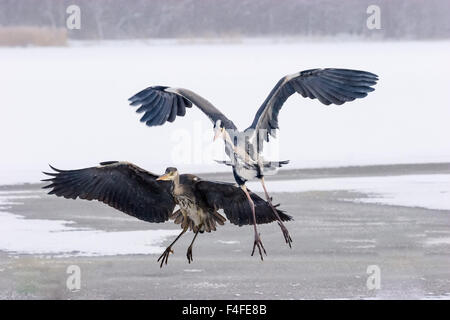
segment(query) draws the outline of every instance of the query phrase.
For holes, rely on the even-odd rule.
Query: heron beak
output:
[[[165,181],[170,180],[170,174],[165,174],[161,176],[156,179],[158,181]]]
[[[215,136],[214,134],[213,142],[215,142],[220,135],[221,132],[220,131],[216,131]]]
[[[216,130],[215,135],[213,139],[213,143],[214,142],[221,136],[222,133],[223,135],[224,129],[225,128],[221,128],[218,130]]]

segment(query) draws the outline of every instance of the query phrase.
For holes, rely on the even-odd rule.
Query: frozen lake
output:
[[[450,110],[450,93],[448,85],[450,42],[309,42],[273,43],[269,41],[246,41],[232,44],[180,44],[169,42],[78,43],[64,48],[0,48],[0,84],[2,91],[0,118],[1,153],[0,184],[38,181],[49,163],[62,168],[87,167],[106,160],[128,160],[156,172],[162,172],[165,167],[174,165],[184,172],[213,172],[227,169],[213,162],[214,155],[221,155],[221,143],[212,144],[211,122],[195,107],[173,123],[159,128],[148,128],[139,122],[139,117],[127,103],[129,97],[147,86],[160,84],[190,88],[211,101],[242,129],[249,125],[257,109],[280,77],[298,71],[318,67],[335,67],[361,69],[378,74],[380,79],[375,91],[364,99],[339,106],[324,106],[319,103],[296,95],[288,100],[281,113],[279,139],[272,143],[273,158],[291,159],[289,168],[398,163],[441,162],[450,161],[450,149],[448,145]]]
[[[450,252],[450,182],[448,137],[450,133],[450,92],[448,88],[450,42],[294,42],[248,41],[226,44],[162,42],[122,42],[74,43],[64,48],[0,48],[0,84],[2,91],[0,117],[1,160],[0,164],[0,298],[128,299],[217,299],[400,298],[409,299],[448,298],[450,294],[449,256]],[[296,95],[288,100],[280,114],[281,132],[268,148],[271,160],[292,160],[287,168],[329,168],[310,171],[286,170],[266,180],[275,202],[296,219],[286,224],[295,242],[292,250],[285,246],[277,224],[262,225],[260,229],[268,255],[264,262],[250,255],[253,238],[251,226],[239,228],[228,223],[213,233],[199,236],[194,249],[194,264],[187,264],[185,249],[193,238],[190,233],[182,237],[166,267],[161,270],[156,262],[158,255],[180,229],[172,223],[150,224],[134,219],[96,202],[72,201],[46,196],[37,184],[23,185],[19,183],[39,181],[50,164],[62,169],[73,169],[96,165],[100,161],[127,160],[156,173],[162,173],[167,166],[177,166],[180,172],[202,172],[212,178],[229,181],[230,175],[205,173],[229,170],[212,161],[223,156],[221,143],[212,143],[213,134],[209,120],[195,107],[173,123],[157,128],[145,127],[126,101],[131,95],[150,85],[167,85],[189,88],[211,101],[242,129],[249,125],[257,109],[278,80],[284,75],[316,67],[336,67],[368,70],[380,76],[376,90],[364,99],[339,106],[324,106]],[[64,286],[69,265],[79,265],[83,274],[82,291],[69,293]],[[371,265],[379,266],[382,273],[382,290],[370,291],[366,288],[367,269]],[[422,166],[363,167],[368,164],[392,164],[421,162]],[[258,182],[250,182],[250,188],[261,192]],[[362,167],[342,168],[351,164]]]
[[[199,235],[194,247],[194,262],[189,265],[184,252],[192,239],[192,233],[185,234],[176,245],[167,265],[161,270],[156,259],[165,246],[180,232],[179,226],[172,223],[152,224],[135,219],[97,202],[67,200],[47,195],[36,185],[0,187],[0,298],[105,299],[293,299],[448,299],[450,295],[449,255],[450,251],[450,215],[441,195],[447,192],[449,171],[443,166],[421,165],[407,166],[377,167],[379,176],[374,176],[376,167],[362,167],[349,170],[340,168],[302,172],[286,170],[266,181],[275,202],[295,218],[286,224],[294,240],[292,249],[287,248],[277,224],[261,225],[259,229],[268,254],[262,263],[258,257],[250,257],[253,235],[251,226],[241,228],[227,223],[211,233]],[[78,266],[82,273],[81,291],[69,292],[65,285],[68,266]],[[366,284],[368,266],[377,265],[381,271],[381,290],[368,290]],[[314,173],[322,178],[301,178]],[[440,208],[428,209],[432,204]],[[392,175],[382,175],[389,171]]]
[[[312,179],[271,181],[269,187],[271,192],[297,192],[345,190],[359,192],[368,196],[351,200],[355,201],[412,207],[419,207],[440,210],[450,210],[450,174],[435,174],[433,175],[414,175],[367,177],[334,178],[324,179]],[[247,184],[254,191],[264,192],[259,182],[251,182]]]
[[[179,230],[141,230],[116,232],[74,227],[75,221],[34,219],[26,219],[22,216],[8,213],[8,208],[12,205],[20,205],[23,201],[38,200],[48,196],[42,191],[0,191],[0,250],[13,253],[50,255],[57,256],[100,256],[134,254],[155,254],[162,253],[165,248],[162,243],[170,237],[178,234]],[[368,177],[350,177],[346,178],[275,180],[268,183],[271,192],[278,193],[282,192],[297,193],[319,191],[346,191],[360,193],[365,197],[357,197],[341,198],[346,201],[432,209],[450,211],[450,174],[435,174],[433,175],[415,175]],[[450,243],[449,238],[429,239],[428,244]],[[263,192],[261,185],[257,182],[250,182],[249,186],[253,191]],[[217,240],[221,244],[239,244],[239,241],[231,241]]]

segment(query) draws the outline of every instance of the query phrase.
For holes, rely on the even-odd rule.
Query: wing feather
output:
[[[131,106],[141,106],[135,111],[138,113],[145,113],[140,122],[144,122],[149,126],[156,126],[163,125],[166,121],[173,122],[177,116],[183,117],[186,112],[186,108],[191,108],[193,103],[214,123],[220,119],[225,129],[236,129],[235,125],[221,112],[208,101],[190,90],[181,88],[171,88],[164,86],[153,86],[145,89],[132,96],[129,100]]]
[[[151,104],[147,103],[140,108],[146,108],[140,113],[145,112],[143,116],[142,116],[140,120],[141,122],[145,122],[149,121],[154,118],[157,113],[159,113],[160,109],[161,106],[163,101],[161,96],[159,94]]]
[[[283,77],[272,90],[262,105],[258,110],[251,125],[247,130],[266,130],[269,134],[263,135],[265,140],[269,142],[269,135],[274,136],[275,131],[278,127],[278,115],[285,101],[295,92],[312,99],[317,99],[322,103],[326,105],[334,104],[339,105],[360,98],[366,97],[368,93],[374,91],[372,87],[378,82],[378,76],[372,73],[364,71],[344,69],[325,68],[327,69],[313,69],[307,70],[288,76]]]
[[[171,111],[169,117],[167,119],[168,122],[172,122],[176,119],[178,108],[178,98],[175,96],[173,99],[171,107]]]
[[[233,184],[229,183],[200,180],[195,185],[196,190],[202,198],[211,208],[217,209],[223,209],[226,216],[230,221],[232,223],[240,226],[253,224],[253,217],[251,209],[246,196],[243,190]],[[249,191],[251,197],[255,205],[255,209],[257,224],[266,224],[277,220],[268,202],[264,200],[254,193]],[[283,221],[287,221],[292,220],[292,217],[277,209],[278,214]]]
[[[169,96],[164,98],[161,106],[160,107],[160,111],[157,116],[156,116],[152,119],[150,124],[149,125],[149,120],[146,124],[150,126],[157,125],[161,125],[166,122],[167,119],[170,114],[171,110],[171,105],[173,97]]]
[[[166,181],[156,181],[157,176],[130,163],[128,162],[106,162],[97,167],[74,170],[61,170],[51,167],[56,172],[44,173],[52,178],[42,180],[50,183],[42,188],[51,189],[49,193],[61,197],[72,199],[78,198],[88,200],[97,200],[125,213],[144,221],[153,222],[162,222],[167,221],[175,206],[175,202],[171,193],[171,183]]]

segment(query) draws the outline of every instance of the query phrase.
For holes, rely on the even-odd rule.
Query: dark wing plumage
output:
[[[135,106],[141,106],[135,111],[138,113],[144,113],[140,121],[145,123],[149,126],[156,126],[163,125],[166,121],[173,122],[177,116],[183,117],[186,112],[186,108],[191,108],[194,103],[214,124],[219,119],[226,129],[236,129],[235,124],[222,113],[208,101],[190,90],[181,88],[171,88],[163,86],[153,86],[145,89],[136,94],[129,99],[130,105]]]
[[[307,70],[291,75],[283,77],[272,90],[262,105],[258,110],[252,124],[247,130],[268,130],[263,139],[269,142],[269,135],[273,136],[278,128],[278,115],[284,102],[293,94],[296,92],[306,98],[317,99],[322,103],[326,105],[334,104],[340,105],[346,102],[365,97],[370,92],[375,91],[372,87],[378,81],[378,76],[370,72],[355,70],[327,68],[325,69],[315,69]]]
[[[238,187],[233,184],[229,183],[200,180],[195,184],[195,188],[198,193],[207,204],[210,207],[216,210],[222,209],[230,222],[239,226],[253,224],[253,219],[252,212],[245,193]],[[255,205],[255,209],[257,224],[266,224],[277,220],[268,202],[264,200],[254,193],[249,190],[250,195]],[[292,220],[292,217],[277,209],[278,214],[283,221],[287,221]]]
[[[47,181],[51,183],[42,188],[51,188],[50,194],[70,199],[76,199],[97,200],[123,212],[144,221],[153,222],[162,222],[167,221],[175,206],[174,200],[171,194],[171,183],[167,181],[156,181],[157,176],[130,163],[111,161],[109,162],[103,162],[97,167],[93,167],[75,170],[61,170],[51,167],[56,172],[52,173],[43,172],[52,177],[41,181]]]

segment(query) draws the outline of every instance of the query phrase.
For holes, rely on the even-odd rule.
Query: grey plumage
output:
[[[312,69],[286,76],[280,79],[256,113],[253,122],[245,131],[247,136],[251,135],[253,144],[258,144],[258,152],[262,151],[262,140],[269,141],[269,136],[275,136],[275,129],[279,129],[278,116],[282,106],[289,97],[296,92],[306,98],[317,99],[323,104],[328,105],[332,104],[339,105],[360,98],[364,98],[370,92],[374,90],[373,86],[378,82],[378,76],[369,72],[357,70],[330,68],[323,69]],[[236,125],[208,101],[190,90],[181,88],[172,88],[165,86],[153,86],[145,89],[136,94],[129,99],[131,106],[140,106],[136,111],[144,114],[140,120],[150,126],[156,126],[163,125],[166,121],[173,122],[177,116],[184,116],[187,108],[191,108],[193,103],[215,124],[219,119],[223,128],[230,131],[237,131]]]
[[[268,203],[282,230],[286,242],[290,247],[292,240],[287,230],[283,224],[283,219],[273,205],[264,182],[264,175],[274,172],[289,161],[266,162],[262,156],[264,141],[268,142],[270,136],[275,137],[277,128],[279,130],[278,115],[283,105],[289,97],[296,92],[306,98],[317,99],[323,104],[328,105],[332,104],[339,105],[364,97],[374,90],[373,86],[378,82],[378,76],[370,72],[346,69],[327,68],[325,69],[311,69],[286,76],[280,79],[256,113],[252,123],[245,131],[239,131],[232,121],[205,99],[187,89],[162,87],[160,86],[150,87],[130,98],[131,105],[141,105],[137,112],[145,112],[142,120],[149,126],[161,125],[168,119],[172,120],[176,119],[168,114],[170,110],[160,106],[168,104],[176,98],[182,98],[184,103],[188,101],[198,107],[214,123],[215,139],[221,135],[225,144],[225,151],[231,160],[221,162],[232,167],[235,180],[242,189],[252,209],[255,235],[255,240],[252,255],[257,246],[262,260],[265,252],[256,225],[258,217],[255,211],[257,204],[255,200],[248,192],[245,185],[246,181],[257,178],[261,181]],[[235,217],[236,207],[230,215],[236,221],[240,221],[241,217]],[[217,200],[214,204],[225,204]],[[154,95],[161,98],[155,99]],[[158,116],[154,115],[158,111]],[[204,192],[209,192],[205,188]]]
[[[110,161],[101,163],[100,166],[74,170],[62,170],[52,167],[55,172],[44,173],[52,177],[42,180],[50,183],[42,188],[50,189],[49,194],[70,199],[96,200],[104,203],[118,210],[144,221],[157,223],[169,220],[177,203],[173,193],[173,184],[169,181],[157,181],[158,176],[135,165],[127,162]],[[188,174],[180,174],[180,184],[192,190],[195,196],[195,201],[210,213],[222,209],[231,223],[241,226],[247,224],[252,224],[251,211],[242,190],[230,183],[217,182],[204,180],[194,175]],[[256,212],[258,224],[274,222],[275,218],[268,203],[257,195],[251,192],[252,198],[257,206]],[[282,211],[278,210],[286,222],[292,218]]]
[[[377,75],[365,71],[327,68],[328,69],[314,69],[303,71],[297,74],[286,76],[279,80],[278,82],[257,112],[251,125],[245,130],[267,130],[264,140],[269,141],[269,135],[275,135],[275,130],[279,128],[278,121],[278,115],[284,103],[290,96],[296,92],[306,98],[317,99],[323,104],[328,105],[332,104],[341,105],[346,102],[365,97],[370,92],[374,91],[373,85],[375,85],[378,79]]]

